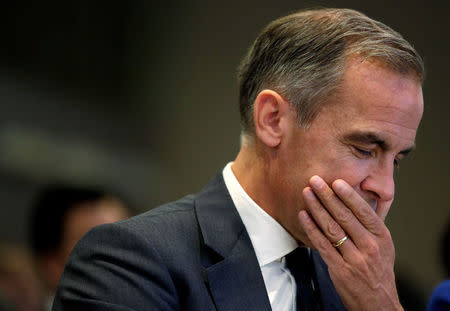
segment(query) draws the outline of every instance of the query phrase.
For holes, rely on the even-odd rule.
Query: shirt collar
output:
[[[273,218],[259,206],[253,200],[245,191],[240,184],[232,171],[231,166],[233,162],[229,162],[225,167],[223,171],[223,175],[225,183],[235,206],[244,224],[249,235],[259,263],[261,267],[276,260],[280,260],[286,255],[298,247],[298,242]]]

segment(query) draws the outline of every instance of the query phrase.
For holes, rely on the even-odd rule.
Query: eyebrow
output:
[[[391,146],[387,143],[385,139],[376,133],[369,131],[355,131],[350,133],[349,133],[344,136],[344,140],[347,141],[365,144],[369,145],[374,144],[378,145],[383,151],[391,150]],[[412,152],[415,148],[415,143],[413,145],[405,149],[400,151],[399,154],[406,156]]]

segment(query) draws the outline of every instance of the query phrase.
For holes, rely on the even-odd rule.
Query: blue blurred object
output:
[[[450,311],[450,279],[447,279],[438,285],[434,290],[432,294],[427,307],[427,311]]]

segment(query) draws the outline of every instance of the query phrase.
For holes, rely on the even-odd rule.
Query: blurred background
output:
[[[0,235],[2,241],[26,245],[27,219],[31,203],[40,187],[50,182],[57,181],[78,185],[101,186],[119,192],[139,213],[169,200],[174,200],[185,194],[196,192],[229,161],[233,160],[239,148],[239,119],[237,101],[236,69],[240,60],[261,29],[271,20],[303,8],[315,6],[347,7],[359,10],[389,25],[404,35],[424,57],[427,73],[424,89],[425,113],[417,139],[417,150],[411,159],[404,161],[397,173],[397,195],[388,220],[397,250],[396,268],[425,298],[445,275],[439,255],[439,240],[449,217],[450,203],[448,194],[450,110],[448,103],[450,39],[449,9],[444,1],[393,1],[389,0],[365,1],[267,1],[138,1],[134,0],[117,2],[80,0],[55,2],[39,1],[24,3],[10,1],[0,4],[1,37],[0,62]]]

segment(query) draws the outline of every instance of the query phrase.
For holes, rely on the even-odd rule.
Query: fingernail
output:
[[[311,176],[310,183],[313,187],[314,188],[319,189],[324,185],[324,181],[318,176],[313,176],[312,178]]]
[[[310,199],[314,199],[315,196],[312,190],[310,190],[312,189],[308,187],[304,189],[304,193],[307,198]]]
[[[343,180],[341,180],[337,179],[339,180],[334,181],[333,185],[333,189],[343,194],[344,193],[345,193],[347,189],[346,184]]]
[[[299,218],[303,221],[307,223],[310,221],[310,218],[308,214],[305,210],[303,210],[299,212]]]

